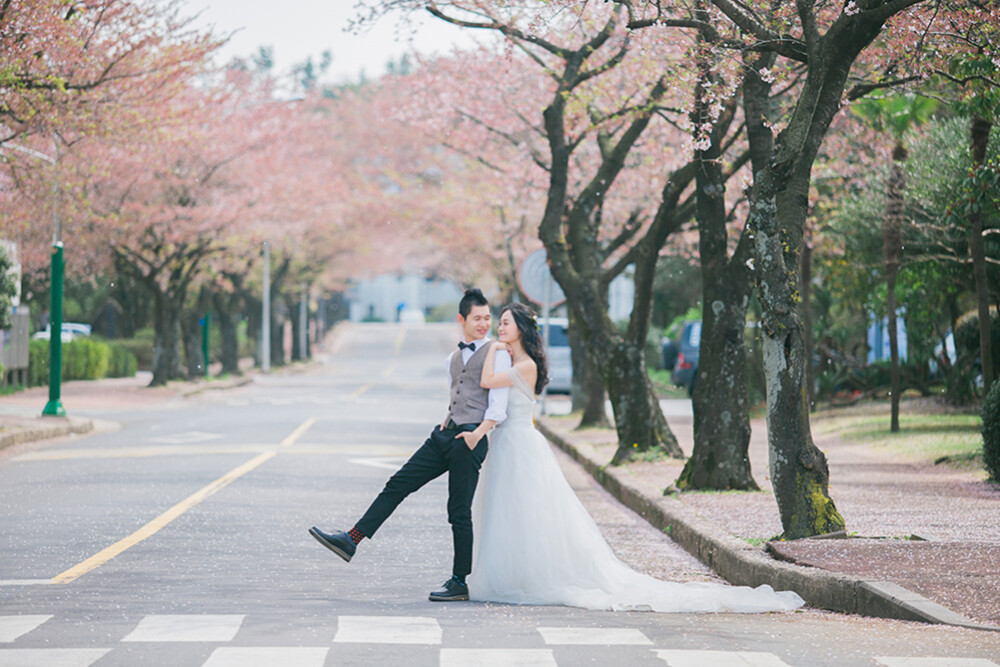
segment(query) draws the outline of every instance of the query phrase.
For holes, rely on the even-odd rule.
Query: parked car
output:
[[[549,382],[547,388],[548,392],[555,393],[570,393],[572,386],[572,363],[568,335],[568,320],[564,318],[549,318],[549,341],[546,352],[549,368]],[[541,331],[544,336],[545,321],[542,317],[537,319]]]
[[[63,322],[61,328],[61,338],[62,342],[69,342],[78,337],[83,336],[90,336],[92,331],[91,325],[74,322]],[[38,340],[50,340],[50,326],[46,326],[46,328],[33,334],[32,338]]]
[[[692,321],[684,324],[676,346],[676,358],[672,369],[671,380],[675,386],[686,388],[690,397],[693,393],[697,375],[702,321]]]

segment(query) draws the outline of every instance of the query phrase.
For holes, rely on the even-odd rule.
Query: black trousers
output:
[[[488,444],[485,435],[471,451],[463,439],[455,437],[461,431],[474,431],[478,424],[452,425],[444,429],[436,426],[428,439],[386,483],[383,489],[356,525],[357,529],[368,537],[372,537],[382,524],[407,496],[443,474],[448,472],[448,519],[452,529],[454,545],[453,574],[463,578],[471,572],[473,543],[473,531],[471,506],[481,466],[487,454]]]

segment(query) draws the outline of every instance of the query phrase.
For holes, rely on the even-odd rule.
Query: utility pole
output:
[[[263,373],[269,373],[270,369],[270,335],[271,317],[270,312],[271,308],[270,299],[270,248],[269,243],[265,241],[263,244],[263,289],[262,304],[261,361],[261,368]]]

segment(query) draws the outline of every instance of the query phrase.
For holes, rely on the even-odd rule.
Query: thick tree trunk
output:
[[[220,312],[218,316],[221,338],[221,374],[240,375],[239,358],[238,327],[239,318],[237,314],[230,311]]]
[[[608,393],[612,404],[619,446],[611,462],[612,466],[626,462],[635,450],[640,449],[640,442],[645,444],[644,451],[662,451],[671,456],[682,456],[679,446],[664,418],[645,366],[643,346],[638,346],[625,341],[619,341],[609,354],[609,364],[605,370]]]
[[[306,351],[302,349],[301,340],[301,330],[300,313],[301,303],[299,301],[291,314],[292,334],[291,357],[291,361],[301,361],[307,358]]]
[[[677,489],[724,489],[755,490],[759,488],[752,475],[748,452],[751,433],[748,401],[746,348],[745,344],[746,294],[741,301],[714,297],[703,310],[703,319],[698,374],[693,397],[695,441],[693,451],[676,483]],[[732,286],[736,292],[743,291],[741,287]],[[730,296],[713,293],[713,297]]]
[[[887,292],[887,325],[890,344],[891,414],[890,432],[899,432],[899,409],[901,389],[901,379],[898,342],[897,320],[896,284],[902,247],[903,201],[905,186],[905,173],[902,166],[907,156],[906,149],[898,142],[892,153],[893,161],[887,188],[887,198],[886,211],[883,223],[883,252],[885,264]]]
[[[794,539],[843,530],[845,524],[828,493],[829,473],[825,457],[812,441],[809,420],[809,410],[804,389],[806,359],[803,331],[794,296],[798,288],[797,253],[788,251],[799,247],[805,215],[804,204],[808,190],[808,171],[794,179],[790,174],[774,174],[773,167],[756,174],[751,197],[750,227],[754,237],[754,256],[762,312],[764,364],[767,389],[767,417],[770,475],[786,539]],[[778,180],[785,189],[779,197],[777,192]],[[797,201],[804,209],[797,212],[792,204]]]
[[[696,179],[696,203],[703,290],[703,310],[698,375],[693,394],[694,444],[692,455],[675,483],[678,489],[758,489],[752,475],[748,452],[751,431],[750,427],[745,336],[746,311],[752,283],[745,262],[749,259],[747,241],[740,243],[730,263],[726,222],[725,182],[721,162],[720,135],[713,130],[711,145],[707,150],[699,152]],[[711,121],[701,102],[700,85],[693,122],[697,127]],[[712,76],[707,72],[702,75],[702,82],[708,83]]]
[[[212,297],[216,312],[219,326],[221,342],[221,374],[227,374],[240,375],[239,360],[238,328],[239,320],[239,309],[238,305],[242,300],[238,295],[215,292]]]
[[[149,386],[165,386],[169,380],[182,377],[181,371],[180,348],[180,326],[181,304],[162,292],[154,292],[154,340],[152,368],[153,376]]]
[[[571,347],[573,370],[572,411],[583,410],[578,428],[603,428],[611,426],[606,409],[607,394],[597,361],[581,336],[578,320],[571,308],[569,315],[569,336]]]
[[[989,310],[989,289],[986,265],[985,246],[983,239],[983,212],[979,210],[970,216],[970,228],[969,245],[973,268],[979,317],[980,357],[984,383],[983,396],[988,392],[994,380],[994,373],[991,329],[992,325]],[[991,122],[978,116],[974,116],[971,123],[970,134],[973,166],[976,170],[984,163],[992,126]]]
[[[184,314],[181,319],[181,330],[185,354],[186,368],[188,380],[206,376],[201,343],[201,327],[199,323],[200,317],[196,309]]]
[[[285,308],[283,301],[276,299],[272,296],[271,305],[271,320],[270,324],[271,328],[270,341],[270,363],[272,367],[277,367],[285,365],[286,361],[285,346],[285,324],[287,317],[287,308]]]
[[[583,403],[581,420],[577,428],[605,428],[611,426],[606,410],[607,394],[597,363],[590,351],[584,345],[584,378],[582,387]]]

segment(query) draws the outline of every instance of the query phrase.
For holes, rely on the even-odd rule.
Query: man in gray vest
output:
[[[487,453],[487,433],[506,416],[509,387],[487,390],[480,387],[480,376],[488,352],[491,315],[487,300],[479,289],[469,289],[460,301],[457,319],[461,325],[464,339],[448,359],[450,382],[450,401],[447,415],[440,425],[435,426],[429,438],[390,479],[362,517],[350,531],[327,533],[314,526],[308,531],[316,540],[348,562],[353,558],[358,543],[366,537],[370,539],[406,496],[447,472],[449,492],[447,511],[453,534],[454,548],[453,575],[440,589],[429,594],[430,601],[469,600],[469,592],[464,578],[471,572],[473,544],[471,506],[481,467]],[[496,373],[508,369],[511,364],[508,353],[496,352],[494,361]]]

